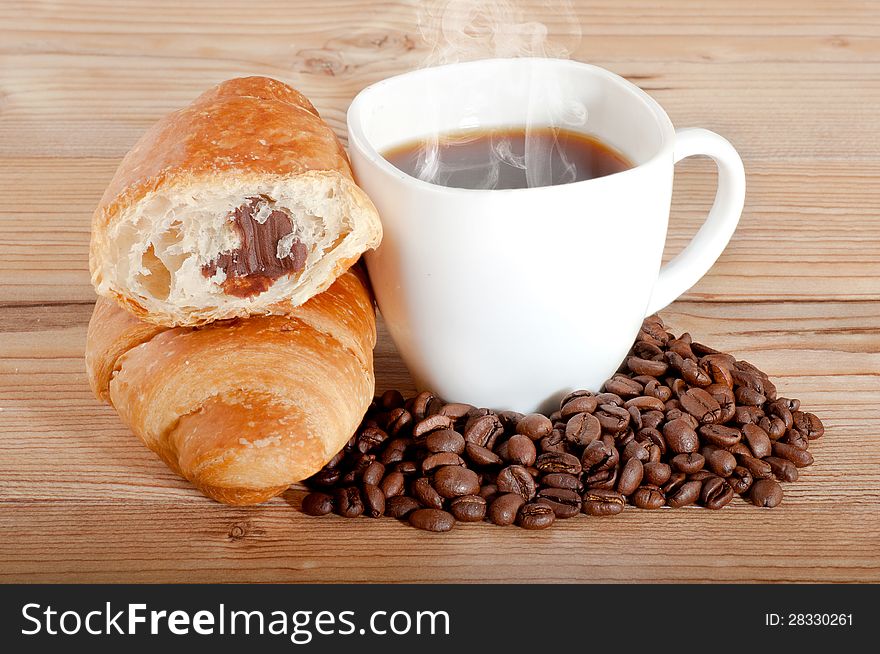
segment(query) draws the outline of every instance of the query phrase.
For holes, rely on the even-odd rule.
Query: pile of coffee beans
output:
[[[488,522],[539,530],[576,515],[609,516],[621,513],[627,504],[648,510],[698,505],[719,510],[738,495],[761,507],[775,507],[783,500],[782,482],[796,481],[799,469],[813,463],[808,444],[824,434],[822,422],[813,414],[800,411],[800,401],[779,397],[769,377],[751,364],[693,341],[689,334],[673,337],[657,316],[648,317],[620,371],[605,383],[603,392],[576,391],[568,395],[551,415],[496,412],[460,403],[445,403],[427,391],[405,400],[398,391],[389,391],[374,400],[357,433],[325,467],[305,482],[312,490],[302,502],[306,514],[405,518],[413,527],[436,532],[448,531],[458,522]]]

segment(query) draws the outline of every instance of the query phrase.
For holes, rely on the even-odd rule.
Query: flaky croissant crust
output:
[[[250,504],[265,501],[320,469],[354,433],[374,394],[372,351],[376,341],[375,316],[370,295],[358,272],[347,271],[327,290],[285,316],[265,316],[219,322],[202,327],[165,328],[141,321],[110,301],[99,298],[88,328],[86,360],[90,384],[97,397],[111,404],[134,433],[170,467],[215,500],[231,504]]]

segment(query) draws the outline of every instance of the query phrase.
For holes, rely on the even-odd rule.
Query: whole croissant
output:
[[[257,504],[283,492],[289,485],[318,471],[351,438],[374,395],[372,351],[376,339],[375,318],[371,298],[358,272],[348,271],[324,292],[285,316],[266,316],[235,319],[199,327],[167,328],[140,321],[110,300],[99,298],[88,328],[86,359],[90,384],[97,397],[111,404],[132,431],[171,468],[213,499],[230,504]]]

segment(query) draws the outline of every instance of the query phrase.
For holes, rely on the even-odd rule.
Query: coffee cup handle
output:
[[[715,200],[706,220],[693,238],[683,251],[661,268],[648,307],[647,316],[665,307],[690,288],[706,274],[724,250],[736,228],[743,209],[745,194],[745,174],[742,160],[732,145],[723,137],[706,129],[690,128],[676,130],[674,146],[674,163],[685,158],[698,155],[710,156],[715,162],[718,170],[718,180]]]

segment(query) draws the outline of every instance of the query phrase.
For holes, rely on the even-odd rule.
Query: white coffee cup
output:
[[[645,317],[669,304],[707,273],[732,236],[744,205],[745,179],[741,158],[727,140],[705,129],[674,129],[669,117],[649,95],[621,77],[599,67],[568,60],[518,58],[484,60],[417,70],[376,83],[358,94],[347,113],[350,153],[356,179],[377,206],[384,226],[384,241],[366,260],[378,304],[394,341],[418,387],[430,389],[446,400],[525,412],[546,409],[576,387],[595,390],[618,369]],[[561,185],[507,190],[471,190],[435,185],[402,172],[383,158],[381,152],[439,131],[551,123],[558,118],[559,101],[586,109],[583,129],[626,155],[635,167],[608,176]],[[718,190],[707,219],[684,251],[661,268],[670,209],[674,163],[695,154],[711,156],[718,166]],[[531,80],[559,92],[552,102],[536,98]]]

